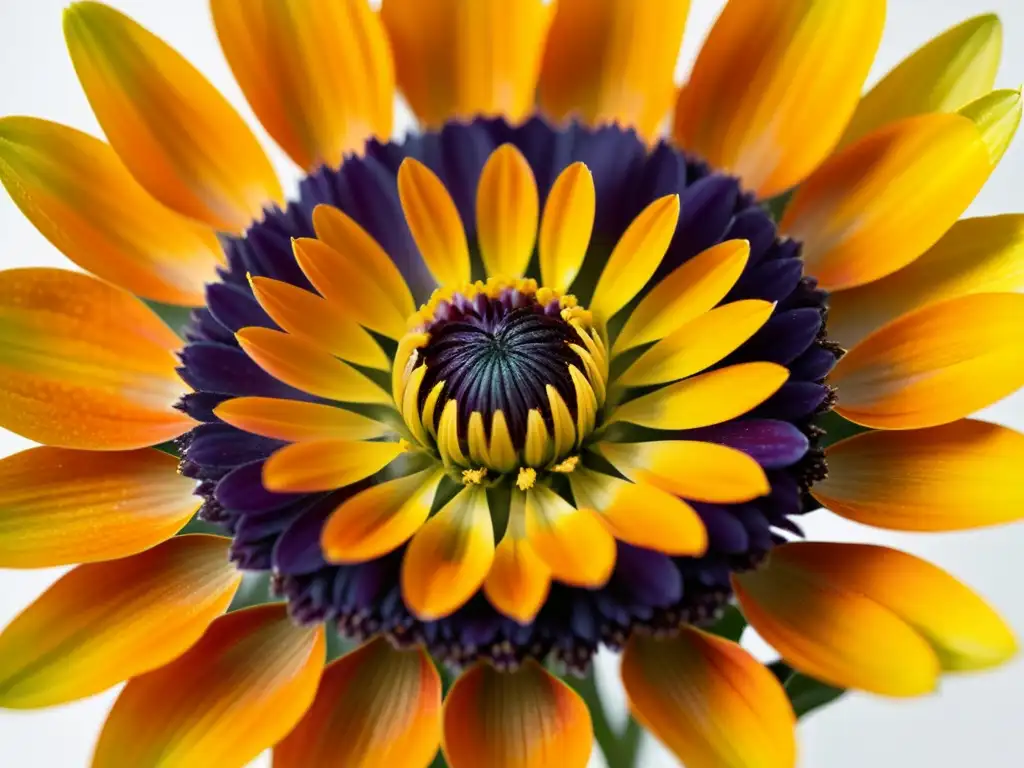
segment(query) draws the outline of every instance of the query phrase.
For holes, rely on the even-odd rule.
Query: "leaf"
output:
[[[193,308],[189,307],[166,304],[148,299],[143,299],[144,303],[157,315],[180,337],[184,338],[184,330],[190,320],[191,313]]]
[[[747,622],[738,608],[734,605],[729,605],[725,607],[722,617],[712,626],[706,628],[706,631],[734,642],[739,642],[743,633],[747,626]]]
[[[816,421],[816,425],[826,431],[819,444],[823,449],[841,440],[870,430],[869,428],[854,423],[846,419],[833,410],[824,414]]]
[[[785,689],[790,699],[796,716],[800,718],[819,708],[828,705],[842,696],[846,693],[845,689],[837,688],[800,673],[793,673],[785,684]]]

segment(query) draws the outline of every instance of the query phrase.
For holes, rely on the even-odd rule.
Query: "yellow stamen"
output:
[[[462,471],[462,480],[465,485],[480,485],[486,477],[488,471],[486,468],[482,467],[477,469],[467,469]]]
[[[551,467],[551,471],[568,474],[573,472],[579,464],[580,460],[579,456],[570,456],[561,462]]]
[[[521,490],[524,491],[531,489],[535,485],[537,474],[535,469],[527,467],[520,468],[516,482],[517,487]]]

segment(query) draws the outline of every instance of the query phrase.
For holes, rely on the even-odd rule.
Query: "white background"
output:
[[[946,768],[971,764],[994,768],[1020,766],[1021,697],[1024,693],[1024,660],[992,673],[945,681],[938,696],[901,703],[858,694],[805,720],[800,727],[802,768],[905,768],[910,765]],[[0,115],[23,114],[40,116],[102,135],[74,76],[61,35],[61,12],[66,0],[0,0]],[[1024,561],[1024,525],[965,534],[901,535],[876,531],[839,520],[828,513],[817,513],[806,522],[811,538],[879,542],[901,547],[940,563],[997,605],[1020,635],[1024,632]],[[86,766],[95,736],[117,690],[63,707],[34,713],[0,712],[0,765],[21,768],[78,768]],[[998,11],[1005,24],[1004,60],[998,86],[1015,88],[1024,78],[1024,1],[990,0],[982,6],[971,0],[890,0],[888,23],[871,82],[915,48],[959,20],[986,11]],[[233,80],[217,44],[205,0],[114,0],[113,4],[162,36],[199,67],[255,126],[283,178],[293,188],[298,172],[262,132]],[[30,265],[71,266],[22,216],[6,195],[0,194],[0,265],[5,268]],[[1017,141],[969,212],[976,215],[1024,210],[1024,140]],[[0,571],[0,627],[46,588],[62,571],[56,569],[40,571]],[[684,74],[723,0],[694,0],[679,71]],[[1018,395],[988,410],[982,417],[1024,429],[1024,397]],[[678,764],[663,750],[651,742],[640,759],[643,768],[669,768]],[[601,665],[615,706],[621,711],[624,703],[614,675],[614,659],[606,658]],[[0,430],[0,457],[29,446],[26,440]],[[1005,478],[1008,483],[1021,483],[1020,476]]]

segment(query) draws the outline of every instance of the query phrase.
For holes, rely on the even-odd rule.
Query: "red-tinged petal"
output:
[[[227,609],[242,576],[228,560],[229,539],[214,536],[192,535],[173,538],[154,548],[127,558],[80,566],[66,574],[14,620],[0,635],[0,706],[15,708],[45,707],[86,697],[172,661],[195,643],[213,620]]]
[[[314,698],[322,672],[325,655],[324,629],[296,626],[290,619],[283,604],[267,604],[231,613],[215,621],[200,640],[189,651],[170,664],[130,681],[116,700],[104,726],[93,759],[92,768],[123,768],[127,766],[242,766],[287,735],[307,711]]]
[[[321,441],[297,443],[283,447],[270,456],[263,468],[263,483],[267,490],[280,493],[316,492],[336,489],[359,481],[379,471],[405,451],[404,445],[397,442],[370,442],[347,440],[321,440]]]
[[[188,389],[177,376],[175,351],[182,345],[177,336],[138,299],[115,287],[83,274],[47,268],[24,268],[0,272],[0,425],[34,441],[58,446],[94,450],[122,450],[148,446],[176,437],[191,428],[192,420],[172,407]]]
[[[591,754],[593,739],[591,720],[586,704],[575,692],[532,660],[527,660],[516,672],[501,672],[482,661],[461,675],[444,701],[444,753],[452,768],[585,768]]]
[[[201,501],[194,495],[195,482],[177,474],[177,458],[152,448],[126,452],[99,452],[43,447],[37,447],[0,460],[0,568],[37,568],[116,559],[142,551],[171,538],[191,518]]]
[[[330,405],[264,397],[242,397],[225,401],[214,409],[215,415],[226,423],[248,432],[270,438],[292,442],[306,442],[328,440],[368,440],[380,437],[393,432],[390,426],[355,413]]]
[[[395,650],[384,638],[376,638],[325,667],[315,701],[296,728],[273,750],[273,768],[379,768],[392,765],[407,768],[426,768],[435,757],[441,738],[441,681],[433,662],[423,649]]]
[[[271,165],[245,122],[214,87],[169,45],[121,13],[99,2],[76,2],[64,12],[64,34],[80,83],[111,145],[137,181],[165,206],[221,230],[239,232],[261,216],[265,204],[284,201],[281,188]]]
[[[205,284],[216,279],[216,268],[224,259],[214,231],[180,216],[160,205],[134,179],[111,148],[103,142],[77,130],[37,118],[11,117],[0,119],[0,179],[19,208],[41,233],[73,262],[96,275],[139,296],[171,304],[203,305]]]
[[[608,580],[614,567],[616,556],[615,539],[593,510],[587,508],[577,509],[548,487],[538,485],[526,493],[525,510],[525,533],[529,543],[551,570],[553,578],[567,584],[592,588],[603,586]]]
[[[633,634],[623,654],[622,676],[633,714],[683,761],[688,768],[796,768],[795,717],[785,691],[770,671],[737,644],[692,628],[683,628],[676,637],[658,638]]]

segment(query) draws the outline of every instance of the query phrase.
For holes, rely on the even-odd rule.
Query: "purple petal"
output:
[[[792,465],[803,457],[809,446],[807,437],[792,424],[782,421],[767,419],[747,419],[728,422],[677,434],[679,439],[704,441],[728,446],[748,454],[766,469],[776,469]]]

